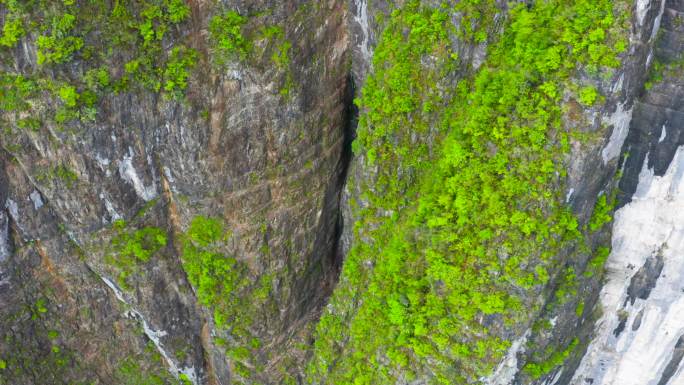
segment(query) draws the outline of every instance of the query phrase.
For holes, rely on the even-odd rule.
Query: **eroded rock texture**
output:
[[[227,5],[203,1],[189,1],[190,16],[162,40],[167,47],[181,40],[198,52],[199,59],[189,81],[186,98],[179,99],[145,91],[109,94],[98,102],[96,120],[57,124],[47,119],[39,128],[2,134],[0,157],[0,275],[0,352],[3,384],[145,384],[187,381],[197,384],[223,384],[245,382],[280,383],[286,373],[296,377],[303,357],[296,348],[297,341],[306,342],[310,324],[331,289],[339,262],[336,247],[339,224],[338,205],[345,167],[345,131],[348,96],[347,13],[344,1],[247,1],[229,5],[249,17],[245,28],[278,27],[291,46],[285,67],[277,67],[270,58],[276,48],[267,40],[254,38],[255,52],[248,60],[233,60],[229,68],[214,66],[207,34],[211,17],[228,9]],[[182,235],[196,216],[219,218],[231,238],[222,247],[222,254],[234,257],[243,269],[244,292],[238,313],[250,315],[242,342],[231,341],[230,330],[215,329],[211,312],[201,307],[181,265]],[[133,267],[117,264],[117,252],[112,250],[113,221],[124,221],[122,233],[156,226],[168,239],[150,259]],[[36,64],[35,32],[29,32],[15,48],[2,48],[2,71],[30,76],[41,71],[54,71],[55,77],[79,77],[87,59],[77,55],[69,64],[46,67]],[[237,376],[234,361],[226,358],[226,347],[216,343],[226,339],[229,346],[245,344],[250,356]],[[260,302],[248,297],[258,283],[267,296]],[[102,2],[105,17],[119,2]],[[114,60],[110,69],[112,78],[123,64]],[[2,124],[13,125],[16,117],[7,113]],[[98,49],[98,40],[88,37],[84,44]],[[129,4],[132,13],[143,11],[143,5]]]

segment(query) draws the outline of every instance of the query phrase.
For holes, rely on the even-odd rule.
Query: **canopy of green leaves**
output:
[[[559,251],[582,241],[577,221],[564,205],[563,184],[565,174],[563,162],[572,134],[562,125],[564,89],[575,89],[571,77],[580,66],[592,73],[619,65],[617,56],[626,46],[626,29],[616,30],[614,0],[533,1],[529,6],[520,3],[510,8],[502,37],[490,42],[487,59],[473,77],[443,88],[439,82],[446,77],[458,78],[458,54],[452,51],[451,35],[477,42],[487,39],[487,31],[470,22],[456,32],[451,22],[455,14],[488,27],[499,11],[494,1],[471,0],[431,8],[412,0],[393,10],[373,56],[374,73],[367,79],[357,104],[363,110],[354,151],[363,154],[372,177],[357,182],[364,193],[356,207],[356,241],[344,265],[340,282],[319,324],[313,360],[308,371],[313,383],[358,384],[392,384],[427,375],[431,382],[443,384],[470,384],[489,374],[511,344],[501,339],[501,330],[528,319],[535,310],[535,293],[560,271]],[[588,104],[598,100],[599,95],[583,91],[578,97]],[[542,367],[557,366],[568,353]]]

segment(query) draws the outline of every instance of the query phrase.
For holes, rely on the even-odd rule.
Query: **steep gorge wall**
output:
[[[682,165],[681,116],[682,88],[682,19],[684,2],[667,0],[642,4],[644,9],[661,7],[662,16],[659,30],[654,32],[654,49],[650,57],[652,69],[643,91],[634,105],[634,111],[623,151],[624,175],[620,183],[622,198],[620,208],[616,213],[612,240],[613,248],[606,265],[607,277],[600,296],[601,318],[597,321],[595,334],[570,384],[645,384],[652,385],[681,384],[684,380],[681,367],[682,355],[681,289],[682,269],[681,169]]]
[[[490,385],[612,383],[590,366],[606,359],[593,345],[580,365],[596,328],[596,345],[621,322],[633,328],[619,337],[636,339],[635,318],[646,320],[644,311],[601,310],[602,265],[610,244],[610,204],[616,195],[624,205],[635,190],[658,204],[663,197],[636,183],[671,184],[676,193],[678,133],[679,71],[669,69],[664,80],[648,79],[653,60],[669,62],[679,56],[678,16],[683,8],[677,0],[547,2],[559,6],[555,17],[529,6],[527,14],[507,1],[415,1],[253,1],[225,2],[158,0],[126,4],[134,24],[123,24],[121,40],[138,48],[160,47],[138,62],[101,35],[123,2],[95,1],[102,18],[84,3],[34,1],[17,12],[10,1],[1,2],[4,26],[18,19],[27,31],[15,41],[0,39],[3,132],[0,142],[0,384],[79,383],[124,384],[257,384],[370,384],[485,383]],[[457,169],[439,157],[463,136],[455,135],[482,94],[502,92],[489,87],[517,68],[501,59],[501,51],[520,59],[512,41],[524,52],[528,41],[561,50],[567,73],[551,64],[538,77],[556,85],[557,94],[534,81],[505,83],[526,90],[515,97],[523,101],[531,95],[554,102],[539,105],[561,119],[550,123],[549,143],[567,130],[569,149],[538,150],[553,155],[546,188],[557,202],[533,201],[548,210],[569,205],[582,236],[560,246],[544,237],[517,267],[503,247],[495,251],[502,271],[487,278],[498,284],[501,275],[514,284],[488,287],[456,297],[443,315],[438,306],[416,319],[417,309],[440,303],[453,283],[438,279],[430,265],[443,250],[435,227],[425,225],[435,213],[426,197],[453,182],[453,178],[425,184],[425,175],[444,177],[433,169]],[[593,21],[573,43],[582,44],[591,26],[606,27],[597,39],[598,60],[588,48],[578,56],[544,39],[580,16]],[[606,285],[641,270],[649,288],[655,271],[669,268],[675,254],[646,260],[647,267],[624,270],[621,243],[613,240]],[[675,382],[680,348],[674,332],[654,367],[653,385]],[[38,55],[39,36],[83,37],[83,47],[51,62]],[[110,79],[96,87],[97,101],[89,105],[88,71],[105,66]],[[508,150],[494,135],[481,151],[493,157]],[[64,13],[75,14],[81,24],[52,33]],[[398,233],[433,253],[426,256],[402,244]],[[529,159],[515,138],[510,162]],[[350,142],[358,123],[360,140],[350,166]],[[513,242],[524,244],[535,237],[513,225],[510,234],[527,234]],[[510,23],[532,14],[531,32]],[[473,272],[465,268],[449,280],[467,282]],[[514,125],[545,118],[537,113],[517,119]],[[652,51],[662,19],[664,32],[657,52]],[[501,98],[508,112],[527,107]],[[618,213],[614,228],[620,229],[630,216]],[[145,84],[121,90],[124,78]],[[504,308],[522,305],[525,311],[509,316]],[[349,265],[335,288],[343,256]],[[16,74],[36,82],[38,91],[30,89]],[[537,257],[547,249],[554,251],[550,261]],[[646,82],[654,86],[636,101]],[[228,40],[215,42],[217,27]],[[457,170],[460,184],[471,175]],[[674,294],[654,290],[655,299]],[[461,320],[473,308],[473,321]],[[474,81],[488,70],[492,77]],[[613,21],[600,19],[612,11]]]
[[[308,2],[302,1],[186,2],[165,1],[130,2],[29,2],[3,2],[1,15],[6,22],[18,19],[26,31],[14,45],[1,47],[4,98],[16,91],[14,77],[59,81],[54,92],[42,84],[21,111],[3,110],[0,161],[0,251],[0,339],[0,384],[150,384],[180,382],[216,384],[293,381],[304,358],[296,341],[306,342],[311,321],[332,287],[338,264],[336,254],[339,191],[343,180],[348,66],[346,8],[342,1]],[[212,19],[234,10],[247,18],[237,24],[247,41],[244,56],[234,55],[216,64],[222,48],[211,41]],[[56,109],[70,107],[71,83],[80,103],[86,98],[85,72],[98,66],[101,61],[109,79],[99,90],[93,120],[83,118],[85,107],[78,104],[80,118],[54,119]],[[37,63],[36,41],[42,36],[57,36],[58,43],[69,44],[64,35],[82,39],[83,48],[53,62]],[[171,67],[174,47],[195,50],[196,59],[184,91],[168,81],[182,82],[183,67]],[[200,248],[200,278],[191,285],[185,267],[195,246]],[[128,47],[107,48],[106,28],[119,28]],[[199,236],[218,227],[221,231],[208,246],[187,231],[195,219]],[[122,55],[138,54],[131,46],[150,51],[159,45],[152,58],[145,56],[135,67]],[[144,79],[154,83],[156,74],[162,76],[161,91],[136,88]],[[59,33],[54,20],[67,20],[74,15],[76,24]],[[173,6],[181,7],[182,20],[173,25]],[[159,41],[145,37],[147,19]],[[116,91],[127,75],[133,89]],[[39,123],[29,128],[20,123],[33,116]],[[115,25],[117,12],[127,15],[121,26]]]
[[[331,357],[327,347],[322,350],[322,363],[328,364],[328,382],[345,382],[344,372],[362,375],[345,364],[343,356],[353,355],[361,349],[370,361],[367,381],[375,383],[428,383],[433,380],[448,383],[482,382],[489,384],[560,384],[569,383],[591,338],[602,307],[598,303],[603,275],[601,266],[609,251],[611,226],[593,227],[599,211],[609,214],[614,197],[631,193],[616,186],[622,175],[629,178],[637,168],[621,161],[620,151],[630,129],[636,98],[643,89],[653,60],[653,51],[664,7],[661,1],[613,2],[616,18],[625,21],[615,28],[629,40],[618,67],[599,75],[584,66],[572,74],[563,99],[563,126],[581,133],[573,141],[563,166],[567,172],[562,193],[565,203],[570,206],[585,234],[584,246],[576,245],[557,252],[552,280],[525,296],[532,311],[524,318],[499,330],[491,319],[484,323],[510,343],[508,352],[490,377],[466,380],[455,373],[471,370],[454,363],[458,368],[452,377],[440,377],[439,362],[442,358],[437,358],[425,368],[414,363],[421,360],[410,354],[413,342],[405,343],[382,342],[377,352],[368,352],[358,345],[353,345],[354,332],[340,331],[335,321],[321,322],[324,340],[327,334],[335,336],[330,344],[338,349]],[[374,228],[382,225],[384,218],[402,214],[402,206],[392,207],[374,197],[372,190],[378,187],[385,195],[392,191],[382,180],[383,167],[398,180],[411,172],[407,162],[368,161],[364,147],[352,162],[345,203],[346,223],[363,222],[355,231],[346,225],[342,243],[348,251],[356,244],[366,244],[368,248],[360,253],[359,269],[363,278],[347,278],[343,272],[339,297],[334,297],[327,310],[328,317],[346,325],[361,324],[359,311],[372,295],[357,287],[374,286],[373,273],[379,263],[392,263],[392,257],[377,257],[392,248],[385,239],[383,245],[374,245]],[[393,5],[375,1],[371,6],[360,0],[353,9],[352,36],[355,74],[359,83],[369,82],[364,74],[373,77],[376,71],[368,58],[377,44],[382,44],[384,26],[391,22],[393,9],[410,8],[411,1]],[[451,49],[458,52],[460,71],[447,76],[445,83],[453,85],[476,72],[480,64],[488,66],[487,44],[470,44],[453,35]],[[429,162],[437,163],[439,134],[406,134],[424,122],[414,115],[406,125],[387,139],[401,153],[405,135],[411,135],[411,151],[417,151],[423,144],[435,151],[428,156]],[[505,5],[499,4],[494,24],[487,30],[490,42],[496,42],[507,17]],[[596,104],[588,106],[572,94],[584,86],[592,87],[603,97]],[[384,86],[390,96],[395,85],[384,68],[404,65],[396,56],[394,61],[376,61],[375,65],[383,65]],[[415,311],[410,289],[396,289],[407,312]],[[430,72],[438,54],[423,58],[421,71]],[[375,114],[377,105],[366,106],[361,99],[361,116]],[[393,310],[392,294],[381,301],[390,317]],[[388,130],[376,121],[362,119],[362,124],[371,125],[371,130]],[[456,27],[463,21],[457,13],[449,16]],[[369,207],[378,211],[370,222],[366,211]],[[483,20],[486,16],[483,4],[479,10]],[[408,259],[420,260],[408,251]],[[437,333],[438,325],[432,324],[432,333]],[[408,269],[421,269],[418,262]],[[395,223],[390,233],[401,226]],[[358,91],[363,99],[364,87]],[[428,120],[428,125],[440,123]],[[393,350],[398,344],[400,353]]]

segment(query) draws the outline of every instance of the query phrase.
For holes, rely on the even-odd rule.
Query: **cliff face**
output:
[[[464,1],[216,1],[0,0],[0,384],[489,384],[679,384],[682,355],[680,308],[680,227],[682,23],[684,4],[680,0]]]
[[[624,174],[619,186],[623,195],[620,209],[616,212],[612,238],[613,249],[606,266],[607,278],[600,295],[600,305],[603,311],[594,336],[570,384],[579,384],[679,384],[684,380],[680,366],[682,358],[681,324],[681,210],[681,118],[682,86],[681,78],[682,38],[681,20],[684,5],[681,1],[640,2],[644,14],[659,11],[660,28],[652,33],[656,43],[649,57],[653,68],[643,91],[635,103],[633,115],[623,150]]]
[[[14,45],[2,48],[3,120],[0,183],[1,260],[0,308],[2,372],[0,382],[6,384],[135,384],[183,381],[194,383],[281,383],[285,374],[303,365],[295,344],[306,339],[310,322],[332,287],[339,259],[335,253],[339,223],[337,206],[345,168],[345,132],[348,74],[346,11],[343,2],[249,1],[227,5],[210,2],[76,2],[2,3],[3,20],[20,20],[25,31]],[[78,37],[83,47],[59,62],[40,61],[36,48],[42,36],[54,36],[64,44],[65,35]],[[219,19],[230,24],[230,10],[245,16],[236,24],[246,42],[243,56],[212,40]],[[187,89],[180,92],[171,84],[175,48],[194,51],[194,65],[188,69]],[[91,69],[105,68],[92,119],[84,118],[84,100],[89,90],[85,76]],[[32,95],[20,96],[30,105],[12,110],[6,105],[19,76],[37,83]],[[113,28],[122,28],[128,43],[109,42],[103,34]],[[200,237],[220,227],[210,246],[188,233],[193,222]],[[52,114],[60,108],[80,109],[76,118],[55,119]],[[144,74],[153,82],[160,73],[162,86],[138,90]],[[56,20],[66,20],[70,14],[77,20],[67,31],[57,31]],[[170,22],[174,4],[186,10],[178,23]],[[144,35],[146,19],[158,35],[149,41]],[[127,12],[127,22],[114,26],[116,12]],[[79,105],[70,105],[68,91],[73,84]],[[129,55],[144,57],[135,69]],[[129,89],[116,89],[127,75]],[[27,118],[36,118],[36,125],[27,128]]]
[[[319,363],[326,365],[328,372],[320,376],[332,383],[347,381],[344,373],[360,373],[347,366],[343,357],[333,361],[331,357],[342,357],[363,351],[362,357],[372,357],[368,373],[384,371],[383,374],[369,374],[370,383],[429,383],[434,380],[454,383],[521,384],[561,384],[597,381],[601,383],[623,383],[607,379],[603,382],[591,373],[587,373],[584,361],[576,373],[587,345],[599,331],[608,327],[600,316],[604,300],[598,300],[604,276],[601,267],[606,258],[610,258],[608,269],[619,250],[610,255],[611,227],[596,224],[602,210],[608,216],[615,201],[623,202],[631,197],[648,148],[647,143],[656,141],[651,128],[662,125],[648,123],[645,134],[638,134],[644,125],[638,122],[645,116],[662,122],[676,120],[668,118],[677,113],[666,108],[644,115],[641,100],[650,96],[639,96],[645,84],[653,83],[649,70],[653,65],[653,55],[657,37],[660,45],[666,44],[670,61],[679,56],[679,40],[668,32],[675,24],[673,17],[678,4],[655,1],[612,2],[616,14],[624,17],[614,33],[624,35],[629,42],[620,56],[619,65],[599,76],[585,63],[564,82],[565,96],[558,101],[563,107],[563,127],[578,132],[577,136],[571,135],[571,148],[562,161],[565,174],[561,189],[564,202],[570,207],[583,233],[584,240],[578,244],[555,250],[554,267],[548,269],[552,278],[522,295],[529,311],[523,316],[500,326],[495,318],[481,317],[478,322],[487,327],[470,341],[467,326],[450,339],[481,347],[488,338],[499,338],[508,341],[506,354],[491,361],[493,373],[485,377],[466,377],[463,373],[473,372],[471,359],[460,361],[459,354],[443,353],[450,358],[428,353],[433,361],[422,366],[420,355],[413,357],[419,346],[414,340],[407,343],[388,340],[380,342],[376,351],[354,344],[354,325],[364,331],[362,324],[376,322],[363,320],[366,303],[375,295],[384,297],[381,301],[386,307],[385,312],[392,313],[392,295],[398,294],[403,297],[400,302],[405,312],[403,321],[389,320],[387,328],[393,328],[398,323],[415,323],[414,317],[422,317],[418,324],[431,316],[427,313],[420,315],[422,305],[416,306],[416,295],[409,288],[397,286],[382,294],[378,293],[383,284],[374,282],[374,276],[385,276],[378,264],[396,263],[390,253],[397,253],[385,238],[382,228],[384,222],[392,223],[389,233],[400,231],[401,220],[385,219],[412,215],[410,207],[427,193],[419,188],[414,198],[412,186],[422,182],[409,162],[401,159],[368,160],[368,156],[380,158],[375,152],[382,144],[366,142],[352,162],[343,208],[347,222],[361,222],[353,232],[347,225],[343,234],[343,244],[354,259],[354,245],[363,244],[366,249],[356,252],[357,261],[347,260],[347,264],[358,263],[362,278],[354,277],[358,272],[343,273],[338,289],[319,327],[319,343],[329,335],[334,335],[333,342],[317,352],[323,358]],[[396,83],[389,81],[387,67],[402,66],[400,57],[387,60],[383,39],[390,39],[382,33],[392,27],[391,5],[375,2],[370,6],[361,0],[352,9],[352,40],[358,43],[352,47],[355,74],[358,83],[379,82],[390,96]],[[477,44],[457,33],[451,35],[450,48],[458,53],[460,69],[432,87],[439,88],[443,84],[455,85],[476,73],[481,65],[488,66],[495,61],[486,56],[501,35],[505,40],[506,19],[517,17],[508,15],[509,9],[502,3],[488,2],[493,8],[487,9],[483,2],[478,9],[479,23],[485,23],[487,13],[495,14],[494,23],[484,27],[489,37]],[[418,107],[409,114],[408,123],[382,139],[392,144],[401,153],[406,134],[412,150],[419,154],[423,145],[431,149],[424,159],[433,166],[439,164],[439,143],[441,139],[434,118],[426,118],[434,131],[415,133],[422,123]],[[363,94],[368,88],[361,88],[361,129],[387,132],[386,126],[372,118],[379,106],[364,104]],[[676,152],[678,139],[661,141],[662,150],[656,151],[656,176],[664,173]],[[386,195],[392,192],[383,179],[383,173],[389,174],[389,180],[399,181],[401,193],[410,196],[396,206],[374,195],[379,190]],[[602,97],[595,103],[588,105],[579,97],[571,95],[582,87],[592,87]],[[678,103],[671,92],[663,95],[657,87],[674,87],[670,78],[650,91],[662,103]],[[440,65],[433,52],[432,57],[423,59],[420,71],[428,73]],[[405,248],[400,251],[415,262],[404,269],[419,269],[420,251],[415,254]],[[652,277],[662,264],[653,262],[642,268],[641,277]],[[457,29],[467,18],[469,10],[449,16]],[[606,362],[605,356],[595,356],[591,361],[602,371],[611,371],[603,366]],[[457,349],[459,344],[451,345],[436,338],[431,342],[443,349]],[[611,320],[621,318],[619,308],[610,311],[603,316]],[[369,64],[369,58],[378,44],[382,57]],[[458,369],[447,375],[440,366],[440,359],[445,365],[452,364]],[[441,334],[443,319],[431,325],[431,333]],[[458,318],[462,309],[453,308],[441,316]],[[352,332],[336,331],[339,325],[352,325]],[[393,272],[401,276],[403,281],[411,281],[410,273]],[[678,362],[668,365],[668,377],[677,368]],[[411,75],[414,81],[422,81],[430,75]],[[657,358],[657,366],[666,367],[667,360]],[[674,346],[677,336],[672,336],[670,350],[679,351]],[[498,355],[490,352],[486,359],[479,358],[480,363]],[[396,339],[408,338],[404,332],[397,332]],[[420,236],[410,235],[412,242],[420,243]],[[474,295],[463,306],[474,306]],[[464,327],[451,319],[451,328]],[[659,38],[661,20],[666,32]],[[429,231],[421,228],[414,225],[412,232]],[[624,383],[646,383],[635,378]],[[636,270],[644,263],[638,263],[628,268]],[[403,186],[401,180],[408,175],[409,181]],[[622,147],[627,138],[627,146],[620,157]],[[435,246],[429,243],[421,247],[428,249]],[[618,219],[615,226],[626,226]],[[428,291],[435,290],[434,286],[422,289]],[[414,334],[408,339],[421,339]],[[402,6],[409,9],[411,1]],[[562,28],[561,21],[554,28]],[[449,182],[442,182],[445,190]],[[393,348],[404,352],[399,355]],[[536,247],[548,248],[540,243]],[[668,220],[662,223],[667,228]],[[496,275],[487,279],[496,280]],[[383,317],[376,312],[375,317]]]

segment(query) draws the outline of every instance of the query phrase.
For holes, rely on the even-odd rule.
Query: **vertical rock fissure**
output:
[[[348,178],[349,170],[353,156],[352,148],[352,144],[356,136],[356,131],[358,123],[359,111],[354,102],[356,94],[356,84],[353,73],[349,73],[347,77],[345,92],[344,105],[343,145],[338,167],[340,171],[336,182],[337,194],[337,220],[335,228],[334,241],[331,258],[331,264],[334,270],[334,279],[333,286],[336,285],[339,275],[344,257],[344,251],[341,243],[345,225],[342,205],[343,201],[342,197]]]
[[[11,227],[11,218],[9,213],[5,206],[7,201],[8,196],[7,191],[9,183],[8,182],[8,178],[5,172],[4,158],[0,158],[0,263],[6,261],[12,254],[11,233],[10,235]],[[2,286],[4,281],[2,268],[0,271],[0,287]]]

